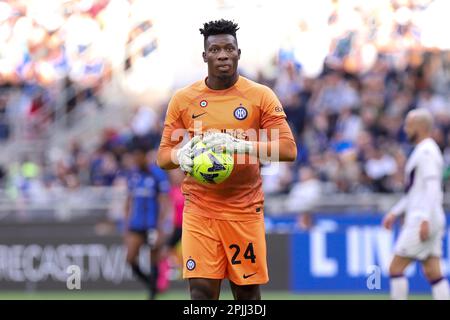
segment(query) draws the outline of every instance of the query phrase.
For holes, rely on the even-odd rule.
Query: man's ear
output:
[[[206,64],[207,62],[206,52],[203,52],[202,54],[203,60]]]
[[[241,49],[238,49],[238,59],[240,59],[241,53]]]

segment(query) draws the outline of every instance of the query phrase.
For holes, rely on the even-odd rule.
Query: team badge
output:
[[[187,260],[186,264],[186,268],[190,271],[194,270],[196,266],[196,264],[194,260],[190,258],[190,259]]]
[[[200,103],[200,107],[204,108],[207,107],[208,103],[206,100],[201,100]]]
[[[243,120],[247,117],[248,113],[247,109],[242,106],[242,104],[240,104],[240,106],[234,110],[234,117],[239,120]]]

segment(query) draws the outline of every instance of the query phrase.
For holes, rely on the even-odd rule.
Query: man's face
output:
[[[233,76],[237,72],[238,62],[240,58],[240,49],[238,49],[237,42],[234,36],[226,34],[222,34],[218,35],[212,35],[207,38],[203,55],[204,62],[208,63],[208,75],[226,79]]]

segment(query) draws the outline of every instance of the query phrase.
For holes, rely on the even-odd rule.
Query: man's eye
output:
[[[234,51],[234,48],[231,47],[226,49],[228,50],[226,51],[230,52]]]
[[[209,50],[214,53],[218,51],[218,49],[217,48],[213,48]]]

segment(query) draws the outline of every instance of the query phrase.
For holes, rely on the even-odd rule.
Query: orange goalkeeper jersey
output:
[[[268,136],[274,137],[274,130],[278,130],[279,137],[289,138],[294,142],[292,134],[286,121],[286,116],[278,99],[271,89],[239,75],[238,81],[230,88],[223,90],[213,90],[207,87],[205,80],[198,81],[191,85],[177,91],[170,101],[166,116],[160,149],[173,147],[183,140],[183,134],[188,130],[190,137],[212,130],[226,132],[231,134],[238,138],[253,141],[260,141],[266,128]],[[235,155],[235,166],[229,178],[221,184],[201,184],[187,174],[182,187],[185,198],[185,214],[190,212],[217,219],[241,221],[257,219],[262,216],[264,199],[259,161],[254,157],[247,155]]]

